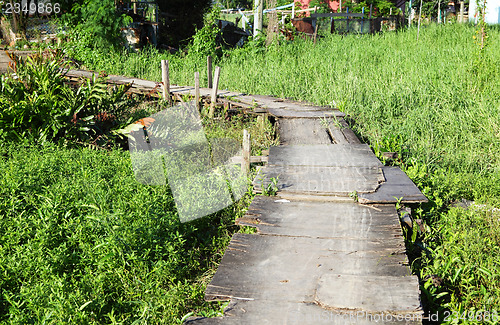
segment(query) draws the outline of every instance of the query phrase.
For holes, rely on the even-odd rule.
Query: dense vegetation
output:
[[[421,31],[417,42],[417,31],[412,29],[395,33],[371,35],[327,36],[315,45],[308,41],[298,39],[293,42],[280,41],[266,48],[257,40],[243,48],[223,53],[216,61],[222,68],[221,87],[251,93],[273,95],[311,101],[317,104],[334,104],[347,114],[352,127],[371,145],[377,154],[386,151],[398,152],[399,158],[394,163],[400,165],[431,201],[414,211],[414,217],[424,219],[426,232],[420,231],[415,242],[408,245],[412,256],[417,256],[412,265],[422,281],[423,298],[427,310],[475,311],[499,308],[500,278],[498,210],[493,207],[500,207],[500,90],[500,31],[491,28],[487,43],[479,44],[476,39],[477,28],[467,25],[429,25]],[[192,56],[185,57],[162,54],[152,48],[136,54],[119,53],[81,56],[88,68],[160,81],[159,59],[169,59],[174,83],[193,84],[193,71],[205,72],[205,59]],[[452,203],[461,200],[473,200],[476,206],[468,209],[450,207]]]
[[[176,215],[175,205],[168,187],[140,185],[135,179],[127,152],[116,150],[105,152],[86,149],[64,149],[48,144],[41,146],[3,145],[0,150],[0,169],[3,175],[0,185],[0,287],[0,321],[17,324],[36,323],[86,323],[101,324],[139,321],[149,323],[176,324],[187,312],[212,307],[203,301],[204,288],[216,262],[221,256],[230,234],[239,229],[233,225],[235,217],[247,203],[248,198],[212,216],[188,223],[181,223]]]
[[[203,302],[204,290],[232,234],[240,229],[233,221],[244,213],[252,197],[251,192],[232,205],[207,217],[181,224],[169,186],[151,186],[138,183],[133,172],[129,152],[123,149],[127,143],[116,131],[132,121],[152,114],[165,107],[153,102],[139,102],[124,96],[126,88],[105,86],[102,78],[83,80],[72,87],[65,84],[59,66],[68,64],[55,52],[40,52],[25,60],[13,56],[16,74],[2,75],[0,79],[0,171],[3,176],[0,182],[0,323],[23,324],[64,323],[109,324],[138,322],[152,324],[180,324],[184,315],[194,314],[212,316],[219,314],[222,304]],[[274,131],[269,123],[264,129],[249,116],[226,113],[203,121],[208,138],[230,138],[240,141],[243,128],[248,129],[254,140],[254,155],[274,142]]]

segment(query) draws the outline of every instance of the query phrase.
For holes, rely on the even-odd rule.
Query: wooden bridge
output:
[[[418,324],[422,321],[418,278],[410,273],[399,217],[395,207],[398,200],[402,203],[419,203],[427,200],[399,168],[383,166],[367,145],[361,143],[348,127],[338,111],[330,117],[303,117],[310,109],[305,105],[303,111],[293,106],[299,113],[295,114],[291,111],[278,117],[281,145],[270,149],[268,165],[260,170],[254,181],[255,192],[260,192],[272,181],[279,189],[277,197],[256,196],[245,216],[237,220],[238,225],[257,227],[257,234],[234,234],[213,279],[206,289],[206,300],[231,301],[222,318],[191,318],[187,324]]]
[[[260,169],[254,181],[254,189],[258,194],[274,184],[278,191],[276,196],[256,196],[245,216],[237,220],[237,224],[257,228],[257,234],[238,233],[233,236],[215,275],[206,290],[206,299],[210,301],[230,301],[222,318],[189,318],[187,324],[421,324],[423,317],[419,296],[419,284],[417,276],[411,274],[399,217],[395,207],[396,203],[413,204],[428,201],[400,168],[383,166],[366,144],[362,144],[344,120],[344,114],[334,108],[317,106],[265,96],[250,95],[227,91],[219,91],[217,100],[247,112],[270,114],[277,121],[281,145],[270,149],[267,166]],[[116,83],[132,83],[134,93],[146,93],[158,87],[158,83],[139,79],[110,76],[110,80]],[[178,97],[186,94],[195,95],[196,89],[191,87],[170,86],[170,94]],[[207,98],[214,93],[212,89],[200,88],[200,95]],[[88,72],[71,71],[67,74],[74,78],[83,75],[90,76]]]
[[[206,299],[210,301],[230,301],[222,318],[190,318],[188,324],[421,324],[423,314],[420,303],[418,277],[411,275],[398,214],[395,207],[396,202],[411,204],[428,201],[406,175],[399,168],[383,166],[367,145],[362,144],[346,123],[341,112],[333,108],[316,106],[264,96],[254,96],[221,90],[218,100],[250,112],[272,114],[278,123],[281,145],[270,149],[267,166],[260,169],[254,181],[255,192],[261,192],[272,183],[278,189],[277,196],[256,196],[245,216],[237,220],[237,224],[258,228],[255,234],[234,234],[214,277],[206,289]],[[156,82],[110,75],[110,80],[115,83],[132,83],[134,92],[147,93],[159,86]],[[194,87],[170,86],[170,93],[174,95],[195,94]],[[68,77],[91,76],[87,71],[68,71]],[[200,88],[200,95],[209,97],[212,89]]]

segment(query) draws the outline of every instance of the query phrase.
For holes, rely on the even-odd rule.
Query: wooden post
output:
[[[171,103],[170,94],[169,72],[169,64],[168,60],[161,60],[162,74],[162,79],[163,87],[162,87],[164,99]]]
[[[460,18],[459,22],[462,23],[464,22],[464,1],[460,1]]]
[[[317,35],[318,27],[318,22],[316,18],[315,30],[314,31],[313,39],[313,43],[316,44]]]
[[[346,28],[347,29],[347,33],[349,33],[349,27],[350,17],[348,16],[346,17],[347,21]],[[346,8],[346,12],[348,15],[349,11],[349,7]]]
[[[254,23],[253,36],[255,37],[262,31],[263,9],[263,0],[255,0],[255,4]]]
[[[419,34],[420,28],[421,18],[422,4],[422,0],[420,0],[419,16],[418,20],[417,37],[417,43],[419,39]]]
[[[413,13],[412,6],[412,0],[409,1],[409,6],[408,21],[408,28],[412,27],[411,26],[412,14]]]
[[[137,14],[137,5],[136,0],[133,0],[133,13],[136,14]]]
[[[213,57],[209,56],[207,58],[207,72],[208,84],[208,88],[212,88],[212,58]]]
[[[220,71],[221,71],[220,67],[216,66],[215,70],[214,83],[212,90],[211,97],[211,104],[209,114],[209,118],[213,118],[216,103],[217,99],[217,95],[218,87],[220,76]]]
[[[440,4],[441,0],[438,0],[438,16],[437,21],[438,19],[438,24],[442,23],[441,22],[441,7],[440,9],[441,5]]]
[[[200,107],[200,87],[199,72],[195,72],[194,76],[195,80],[195,98],[196,108],[199,109]]]
[[[363,16],[361,18],[361,34],[365,33],[363,32],[364,28],[364,19],[365,7],[362,7],[362,14]],[[391,7],[391,11],[392,13],[392,9]]]
[[[295,2],[294,5],[292,7],[291,19],[294,19],[295,17]]]
[[[245,128],[243,131],[243,141],[242,146],[243,148],[242,153],[242,157],[241,170],[243,174],[248,175],[248,174],[250,170],[250,157],[251,147],[250,134]]]

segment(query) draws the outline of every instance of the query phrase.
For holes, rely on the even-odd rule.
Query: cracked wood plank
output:
[[[385,180],[374,193],[359,193],[359,202],[365,204],[383,203],[384,204],[395,204],[400,198],[402,203],[419,203],[428,202],[428,200],[416,186],[402,170],[397,167],[383,167],[382,170]]]
[[[293,145],[270,147],[269,165],[274,165],[313,166],[343,167],[383,167],[382,163],[375,156],[368,145],[364,144],[319,144],[315,145]]]

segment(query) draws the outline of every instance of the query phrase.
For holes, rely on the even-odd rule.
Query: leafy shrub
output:
[[[431,304],[430,309],[441,310],[448,308],[462,315],[465,311],[466,318],[470,317],[469,313],[497,312],[500,305],[500,267],[498,261],[500,243],[499,209],[490,209],[484,206],[474,205],[467,210],[460,208],[453,208],[437,222],[435,230],[429,238],[441,244],[437,247],[427,248],[429,253],[424,255],[425,267],[422,271],[422,277],[425,283],[422,287],[424,295]],[[487,323],[480,319],[469,323]],[[441,313],[442,318],[445,313]]]
[[[2,75],[0,81],[0,135],[6,140],[28,140],[37,142],[56,141],[89,141],[93,137],[104,134],[114,127],[116,123],[117,116],[121,116],[128,104],[123,98],[127,89],[125,85],[108,90],[102,79],[95,78],[87,80],[75,90],[64,83],[64,72],[59,68],[65,64],[61,51],[50,52],[46,51],[35,54],[23,59],[10,53],[13,63],[12,68],[16,75]]]
[[[131,22],[131,18],[125,15],[120,14],[117,12],[114,0],[87,0],[82,3],[74,3],[72,7],[71,12],[64,15],[62,21],[70,28],[75,50],[79,48],[116,48],[123,43],[123,37],[121,33],[121,28]]]
[[[198,56],[205,57],[209,55],[215,56],[218,54],[217,37],[220,32],[220,30],[216,24],[216,20],[218,19],[221,11],[214,6],[210,12],[206,14],[204,26],[201,29],[197,30],[189,47],[189,54],[192,56]]]

